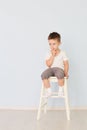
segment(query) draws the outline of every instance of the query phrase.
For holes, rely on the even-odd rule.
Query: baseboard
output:
[[[2,106],[1,105],[0,110],[38,110],[38,108],[36,107],[30,107],[16,106],[9,107],[5,106]],[[48,110],[65,110],[65,107],[47,107]],[[70,107],[70,110],[87,110],[87,107]]]

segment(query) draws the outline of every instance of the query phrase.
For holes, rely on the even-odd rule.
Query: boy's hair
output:
[[[60,43],[61,39],[61,35],[60,34],[56,32],[53,32],[49,34],[48,39],[48,40],[53,39],[57,39]]]

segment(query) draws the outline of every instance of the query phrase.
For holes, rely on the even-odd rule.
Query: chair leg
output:
[[[65,78],[64,84],[64,88],[65,100],[66,111],[67,119],[70,120],[70,110],[69,105],[68,96],[67,83],[67,79]]]
[[[47,98],[44,98],[45,105],[44,106],[44,112],[46,115],[47,111]]]
[[[37,119],[38,121],[40,118],[41,113],[42,107],[41,109],[42,105],[43,95],[44,89],[43,82],[42,85],[40,97],[40,101],[38,110]]]

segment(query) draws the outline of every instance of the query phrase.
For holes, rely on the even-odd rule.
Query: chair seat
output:
[[[58,81],[57,77],[53,76],[52,76],[48,79],[52,82],[58,82]],[[67,79],[67,77],[64,77],[64,79]]]

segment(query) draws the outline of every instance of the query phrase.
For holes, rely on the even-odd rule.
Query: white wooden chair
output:
[[[67,83],[67,79],[68,78],[64,77],[64,95],[62,96],[58,96],[58,92],[52,92],[52,94],[49,98],[64,98],[65,100],[65,106],[66,110],[67,120],[70,120],[70,111],[69,104],[68,95],[68,91],[67,87],[68,87]],[[37,115],[37,120],[39,120],[41,115],[42,110],[44,109],[44,113],[48,112],[47,111],[47,102],[48,98],[46,98],[45,95],[45,88],[43,84],[43,83],[42,81],[42,86],[41,90],[40,101]],[[55,77],[50,77],[49,80],[51,82],[58,82],[57,78]]]

